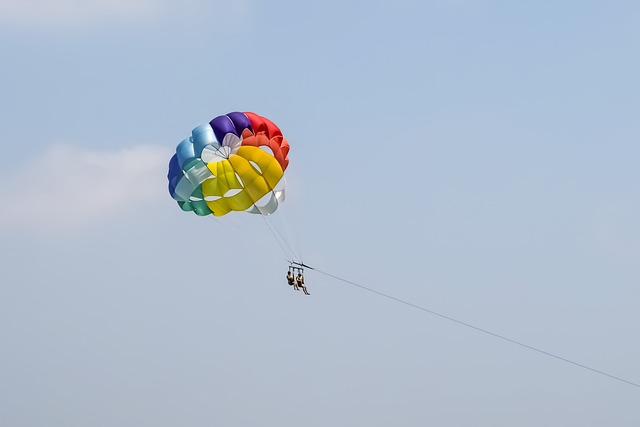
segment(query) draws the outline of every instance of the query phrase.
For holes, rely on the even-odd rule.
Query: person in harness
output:
[[[304,284],[304,278],[301,272],[299,272],[295,280],[295,287],[298,288],[302,288],[303,292],[304,290],[305,295],[310,295],[305,285]]]
[[[291,271],[292,270],[289,270],[286,276],[288,284],[288,285],[293,286],[295,290],[298,290],[297,287],[294,276],[293,275]]]

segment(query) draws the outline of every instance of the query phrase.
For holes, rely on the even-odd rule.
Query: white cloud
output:
[[[183,13],[196,13],[204,7],[214,7],[220,14],[246,14],[245,0],[239,0],[229,3],[216,0],[199,6],[192,0],[40,0],[0,0],[0,25],[16,28],[23,28],[37,30],[84,29],[117,23],[141,24],[155,22]]]
[[[151,214],[155,205],[167,197],[166,176],[170,151],[151,146],[139,146],[117,151],[94,151],[63,145],[51,147],[38,158],[32,159],[25,168],[9,176],[2,177],[3,203],[0,207],[0,220],[6,226],[44,230],[77,228],[99,223],[117,218]]]
[[[152,19],[162,13],[164,1],[160,0],[0,0],[0,21],[6,25],[38,28],[83,27],[106,21],[121,22],[147,20]]]

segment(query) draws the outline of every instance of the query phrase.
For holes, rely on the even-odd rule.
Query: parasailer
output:
[[[289,270],[286,275],[287,281],[289,286],[294,286],[294,289],[297,290],[297,287],[295,283],[295,279],[293,275],[291,270]]]
[[[304,281],[304,271],[303,266],[313,269],[312,267],[307,266],[304,264],[292,261],[290,263],[289,269],[286,276],[288,284],[294,288],[294,290],[302,290],[306,295],[310,295]],[[297,275],[293,276],[295,272]]]
[[[289,144],[278,127],[268,119],[251,112],[233,112],[213,118],[209,123],[194,127],[190,136],[179,143],[169,163],[168,180],[169,193],[183,211],[192,212],[199,216],[223,216],[233,212],[245,212],[267,216],[273,214],[285,198],[285,186],[284,173],[289,163]],[[308,294],[303,280],[296,280],[290,267],[287,282],[297,290],[302,289]],[[277,236],[282,247],[283,236]]]
[[[306,295],[310,295],[304,283],[304,278],[301,272],[298,272],[298,274],[296,277],[296,284],[298,288],[301,288]]]

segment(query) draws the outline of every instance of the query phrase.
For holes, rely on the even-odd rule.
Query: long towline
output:
[[[367,287],[337,276],[309,266],[304,266],[310,269],[324,275],[378,295],[392,300],[439,317],[458,324],[475,330],[494,337],[542,354],[573,365],[630,385],[640,388],[640,384],[628,380],[588,366],[557,355],[507,337],[490,331],[471,324],[431,310]]]

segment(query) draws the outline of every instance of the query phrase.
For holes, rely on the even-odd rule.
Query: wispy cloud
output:
[[[4,25],[18,27],[53,28],[90,26],[102,22],[121,22],[147,20],[153,19],[163,13],[165,2],[161,0],[95,0],[91,1],[83,0],[0,0],[0,20]]]
[[[247,0],[237,0],[233,2],[228,2],[215,0],[211,2],[194,4],[194,0],[14,0],[0,0],[0,26],[38,30],[85,29],[121,23],[126,24],[141,24],[157,22],[180,14],[201,13],[203,8],[212,8],[216,9],[217,14],[238,16],[246,14],[248,9],[246,4]]]
[[[156,203],[167,197],[165,184],[167,167],[170,151],[151,146],[139,146],[117,151],[93,151],[59,144],[49,149],[38,158],[32,160],[26,168],[11,175],[0,177],[4,202],[0,207],[0,221],[6,226],[44,230],[78,228],[118,218],[149,214]]]

